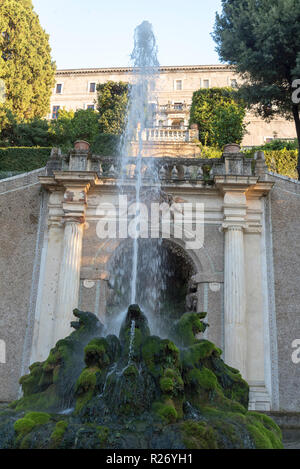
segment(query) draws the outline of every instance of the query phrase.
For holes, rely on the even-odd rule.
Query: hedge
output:
[[[51,147],[9,147],[7,148],[0,148],[0,178],[11,176],[20,173],[28,172],[45,166],[51,152]],[[297,150],[291,150],[283,149],[281,150],[265,150],[266,163],[270,171],[296,179],[298,178],[297,169],[297,160],[298,154]],[[110,135],[101,135],[98,140],[92,147],[93,153],[111,156],[115,154],[119,143],[119,137]],[[222,153],[210,148],[205,147],[204,156],[209,158],[210,150],[213,152],[210,156],[218,157]],[[248,156],[252,156],[251,150],[244,153]]]
[[[45,166],[51,152],[51,147],[8,147],[6,148],[0,148],[0,173],[15,173],[13,174],[28,172]]]
[[[294,179],[298,179],[297,164],[298,154],[298,150],[290,150],[284,149],[282,150],[265,151],[265,158],[269,171],[286,176]]]

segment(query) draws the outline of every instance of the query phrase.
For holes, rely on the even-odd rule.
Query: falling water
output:
[[[137,302],[137,276],[138,270],[139,248],[140,225],[138,222],[140,214],[140,202],[142,183],[142,166],[143,144],[143,136],[146,128],[150,125],[151,113],[152,108],[150,104],[152,91],[153,91],[158,72],[157,47],[151,24],[145,20],[135,29],[134,40],[134,48],[131,55],[134,81],[130,91],[128,112],[126,129],[123,135],[121,149],[121,177],[120,186],[122,194],[126,192],[124,177],[127,173],[129,164],[128,153],[130,144],[133,140],[137,141],[137,153],[135,169],[135,203],[133,207],[133,212],[137,222],[131,235],[133,240],[132,269],[130,291],[131,289],[130,301],[132,305]]]
[[[128,364],[129,366],[132,360],[133,348],[134,339],[135,335],[135,322],[133,319],[131,323],[130,338],[129,350],[128,359]]]

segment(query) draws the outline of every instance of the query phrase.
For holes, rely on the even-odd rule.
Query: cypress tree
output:
[[[5,84],[5,94],[4,107],[15,115],[18,120],[25,120],[37,117],[44,117],[49,112],[50,98],[55,81],[55,65],[51,59],[51,51],[49,43],[49,37],[43,29],[40,24],[38,15],[34,12],[31,0],[0,0],[0,83]]]

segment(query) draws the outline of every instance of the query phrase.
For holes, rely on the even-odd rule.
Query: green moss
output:
[[[25,418],[27,418],[31,420],[36,424],[34,425],[42,425],[48,423],[51,417],[48,413],[40,412],[29,412],[25,414]]]
[[[35,427],[43,425],[50,421],[50,415],[42,412],[27,412],[24,417],[18,420],[14,424],[14,429],[17,435],[17,439],[16,444],[20,444],[20,448],[27,448],[27,443],[23,438],[30,433]]]
[[[167,423],[173,423],[177,421],[178,415],[176,410],[174,406],[172,405],[160,402],[157,402],[153,404],[153,409],[156,414],[164,421]]]
[[[108,353],[108,349],[109,347],[107,341],[103,338],[95,338],[84,348],[85,362],[88,366],[97,366],[101,368],[104,368],[110,365],[110,359]]]
[[[108,427],[102,426],[98,426],[97,429],[98,438],[99,438],[101,447],[102,449],[107,441],[109,434],[110,431]]]
[[[255,412],[247,412],[247,419],[249,423],[247,427],[255,443],[255,446],[259,449],[283,449],[282,440],[282,436],[280,428],[266,415]]]
[[[219,388],[217,379],[213,372],[205,367],[204,367],[200,370],[196,368],[195,368],[189,371],[187,375],[187,383],[191,386],[195,388],[203,389],[207,391],[210,391],[215,390]]]
[[[82,372],[77,381],[76,386],[76,397],[77,395],[75,411],[78,414],[86,404],[92,399],[96,385],[97,381],[97,375],[100,371],[99,368],[85,368]]]
[[[205,331],[207,325],[201,320],[206,317],[206,313],[185,313],[177,322],[174,326],[173,333],[178,343],[183,346],[190,346],[196,343],[198,340],[195,336],[200,333]]]
[[[57,422],[53,431],[50,438],[51,438],[52,445],[54,448],[58,446],[60,446],[59,445],[63,438],[66,430],[68,426],[68,422],[63,420],[58,422]]]
[[[175,369],[180,367],[179,350],[173,342],[167,339],[162,340],[158,337],[154,336],[150,336],[144,341],[142,348],[142,357],[151,374],[155,377],[159,377],[163,375],[164,369],[169,368]]]
[[[213,354],[218,357],[220,354],[220,350],[216,348],[214,344],[206,340],[202,340],[197,343],[193,345],[182,351],[181,355],[183,366],[187,368],[192,367],[199,366],[204,359],[209,358]]]
[[[35,426],[36,425],[34,421],[28,418],[21,418],[14,423],[14,429],[18,436],[23,435],[21,436],[25,436],[26,434],[31,432],[31,431]]]
[[[30,409],[35,411],[46,410],[51,410],[57,408],[59,405],[59,401],[56,392],[55,388],[52,384],[52,386],[48,388],[45,392],[36,394],[28,395],[30,396],[25,396],[17,401],[15,408],[17,411],[21,411]]]
[[[93,389],[96,385],[97,380],[96,373],[100,371],[99,370],[98,368],[87,368],[82,371],[82,372],[79,377],[76,386],[76,391],[77,393],[81,393],[86,391],[92,388]]]
[[[163,393],[171,394],[174,397],[183,396],[184,386],[184,385],[183,381],[179,372],[179,370],[175,369],[168,368],[163,371],[163,376],[160,380],[160,389],[161,389]]]
[[[268,416],[264,414],[252,411],[247,412],[247,416],[254,418],[258,420],[269,430],[275,433],[276,436],[281,439],[282,437],[282,432],[279,426]]]
[[[181,429],[182,433],[183,441],[187,449],[217,449],[218,447],[216,437],[213,428],[209,426],[205,423],[192,421],[187,421],[182,424]]]
[[[138,370],[135,365],[128,365],[123,372],[123,375],[126,376],[130,377],[131,376],[137,376],[139,374]]]
[[[248,430],[250,435],[254,442],[256,450],[257,449],[273,449],[273,445],[269,438],[267,434],[255,425],[249,424],[248,423],[247,428]]]
[[[174,388],[174,384],[172,379],[167,377],[164,377],[160,379],[160,387],[163,393],[168,393],[172,392]]]
[[[219,383],[223,390],[224,395],[229,399],[238,402],[248,409],[249,395],[249,386],[246,382],[241,376],[238,370],[228,366],[219,358],[213,356],[211,360],[211,365],[217,378]]]
[[[24,396],[27,396],[41,391],[40,383],[41,375],[42,377],[43,368],[41,363],[34,363],[34,364],[30,366],[30,374],[24,376],[20,378],[19,383],[21,384]]]

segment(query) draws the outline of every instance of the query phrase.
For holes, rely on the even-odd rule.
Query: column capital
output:
[[[242,231],[242,232],[248,229],[248,224],[244,223],[238,223],[234,222],[232,223],[228,222],[224,222],[221,227],[222,231]]]
[[[67,214],[64,216],[62,221],[64,225],[71,224],[84,224],[85,222],[85,215],[84,213],[82,214]]]

